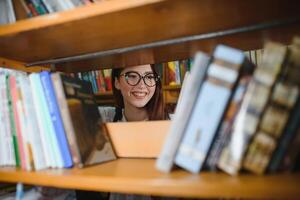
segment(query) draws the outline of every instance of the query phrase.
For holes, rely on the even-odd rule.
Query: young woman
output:
[[[150,65],[141,65],[125,68],[117,68],[112,70],[112,82],[113,92],[116,104],[116,108],[98,107],[104,122],[131,121],[160,120],[164,119],[162,95],[162,87],[160,78],[154,66]],[[113,200],[118,199],[136,199],[149,200],[154,199],[149,196],[126,195],[115,193],[110,194],[93,192],[76,191],[77,199],[108,199]]]
[[[112,72],[113,94],[114,94],[116,105],[116,113],[113,121],[133,121],[156,120],[160,120],[164,119],[163,105],[162,98],[162,88],[160,78],[153,65],[141,65],[139,66],[130,67],[122,69],[113,69]]]

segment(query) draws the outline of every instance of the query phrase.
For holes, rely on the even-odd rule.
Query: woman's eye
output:
[[[149,75],[145,77],[150,80],[156,79],[155,78],[155,76],[153,75]]]
[[[128,74],[127,77],[132,79],[137,78],[137,75],[133,74]]]

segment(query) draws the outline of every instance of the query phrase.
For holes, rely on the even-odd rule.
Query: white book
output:
[[[214,59],[210,65],[207,74],[207,78],[203,84],[196,101],[190,118],[185,131],[183,138],[176,155],[175,162],[177,165],[193,173],[199,173],[203,165],[218,128],[220,126],[222,117],[225,112],[232,93],[232,89],[238,79],[239,71],[244,61],[245,57],[244,53],[242,51],[221,45],[218,45],[213,55]],[[222,62],[228,63],[229,66],[224,66],[219,63]],[[210,80],[212,78],[215,80],[219,80],[219,82]]]
[[[69,9],[72,9],[76,7],[72,0],[65,0],[63,1]]]
[[[182,104],[183,95],[187,93],[183,91],[186,90],[186,86],[190,75],[190,72],[188,71],[186,71],[183,82],[182,83],[181,89],[180,92],[177,103],[176,107],[180,107],[181,102]],[[175,111],[176,113],[176,110]]]
[[[70,9],[62,2],[64,1],[60,0],[43,0],[44,3],[49,11],[52,13],[52,11],[54,12],[58,12]]]
[[[45,152],[45,151],[42,144],[41,133],[37,123],[36,111],[34,106],[33,103],[32,92],[31,92],[29,79],[27,75],[23,75],[25,76],[20,76],[18,77],[20,84],[21,88],[21,92],[23,99],[23,103],[25,118],[25,122],[28,135],[29,143],[31,147],[32,151],[34,166],[35,170],[39,170],[47,168],[45,157],[46,157]]]
[[[18,77],[23,75],[21,73],[21,72],[15,75],[16,82],[16,86],[18,93],[18,98],[16,103],[16,107],[18,114],[20,124],[22,140],[22,144],[24,153],[25,166],[24,166],[26,170],[31,171],[33,166],[31,165],[33,164],[32,162],[33,158],[31,156],[30,149],[31,147],[29,134],[26,123],[26,118],[24,110],[23,101],[23,97],[21,93],[21,90]]]
[[[39,76],[37,79],[36,77],[37,83],[37,88],[39,93],[40,101],[43,111],[43,116],[46,123],[46,125],[50,139],[51,145],[52,145],[53,153],[56,165],[56,167],[61,168],[65,167],[64,166],[62,155],[61,151],[60,151],[58,139],[57,139],[54,126],[51,119],[51,116],[49,108],[47,102],[45,91],[43,87],[41,78],[40,78],[40,74],[35,74]]]
[[[79,0],[71,0],[72,4],[76,7],[84,5],[83,2],[82,2]]]
[[[16,18],[12,2],[12,0],[5,0],[7,1],[8,17],[8,23],[14,23],[16,22]]]
[[[5,120],[4,111],[3,111],[5,106],[7,106],[8,105],[4,105],[4,101],[2,93],[5,92],[5,88],[2,87],[5,86],[5,74],[0,72],[0,139],[0,166],[4,166],[7,165],[8,162],[7,155],[8,154],[6,145],[5,140],[5,125],[6,127]]]
[[[55,9],[57,8],[50,3],[48,2],[50,1],[51,3],[52,0],[41,0],[44,5],[48,11],[49,13],[53,13],[57,11],[59,11]]]
[[[1,0],[0,3],[0,24],[7,24],[8,22],[8,16],[7,12],[6,1]]]
[[[199,52],[195,55],[195,59],[191,71],[190,77],[187,83],[182,95],[183,97],[181,101],[180,105],[177,106],[175,114],[171,123],[171,125],[163,146],[162,150],[156,162],[156,168],[161,171],[166,172],[170,172],[173,165],[177,150],[184,133],[185,128],[193,109],[193,106],[205,76],[208,66],[209,61],[209,57],[203,53]]]
[[[7,93],[6,88],[7,90],[6,77],[6,73],[8,73],[8,70],[6,69],[1,69],[1,74],[3,71],[4,76],[0,84],[1,96],[1,100],[3,104],[3,110],[1,111],[4,118],[3,117],[5,136],[3,139],[4,142],[5,140],[5,145],[7,149],[6,149],[8,154],[5,156],[7,156],[6,160],[7,158],[8,165],[13,166],[17,165],[16,164],[15,151],[14,149],[13,138],[11,131],[10,118],[8,103]]]
[[[30,85],[33,99],[33,103],[36,111],[37,121],[38,126],[41,134],[41,139],[44,151],[44,154],[46,162],[46,166],[49,167],[56,167],[57,165],[55,161],[54,155],[53,152],[54,152],[53,148],[51,144],[51,139],[48,133],[47,125],[45,120],[44,117],[42,106],[41,102],[40,104],[40,99],[37,87],[37,83],[35,82],[38,82],[39,76],[38,74],[33,73],[29,75]]]

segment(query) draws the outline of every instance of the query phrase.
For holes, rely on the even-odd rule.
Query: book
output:
[[[218,131],[217,130],[216,136],[213,143],[206,160],[204,164],[204,170],[215,171],[217,171],[217,165],[221,155],[221,153],[224,147],[227,143],[229,139],[230,139],[232,126],[238,111],[239,111],[240,107],[245,95],[246,90],[252,77],[250,76],[252,75],[243,75],[240,79],[240,80],[234,93],[225,115],[222,121],[222,124]]]
[[[29,75],[29,77],[31,88],[34,104],[37,116],[37,120],[41,133],[42,138],[42,142],[44,149],[47,166],[57,168],[62,168],[63,164],[62,157],[59,150],[57,138],[56,139],[54,127],[52,123],[51,118],[44,91],[40,77],[38,73],[33,73]]]
[[[223,149],[218,163],[218,167],[227,173],[236,176],[242,167],[242,162],[248,146],[256,132],[260,120],[269,99],[272,89],[283,64],[286,54],[286,48],[280,44],[270,42],[265,44],[265,49],[261,65],[255,69],[253,77],[248,86],[244,99],[235,119],[232,127],[231,136],[228,142]]]
[[[25,170],[26,169],[25,148],[23,138],[23,133],[21,132],[25,131],[21,129],[20,116],[18,105],[20,105],[19,99],[19,95],[16,81],[15,74],[10,74],[8,78],[10,94],[11,98],[11,103],[10,108],[11,106],[12,115],[11,115],[13,123],[15,127],[15,137],[17,148],[19,153],[20,163],[21,168]]]
[[[7,102],[8,108],[10,129],[12,137],[14,150],[15,156],[15,161],[16,167],[20,167],[21,166],[20,161],[20,156],[18,144],[16,129],[16,125],[15,124],[13,110],[12,103],[12,99],[10,87],[10,83],[9,79],[10,75],[9,73],[6,73],[6,82],[5,80],[6,86],[6,90]]]
[[[222,45],[218,45],[215,50],[213,56],[213,60],[209,66],[205,80],[201,88],[193,109],[190,119],[186,126],[185,132],[176,155],[175,164],[193,173],[198,173],[202,168],[215,136],[224,114],[232,96],[232,91],[234,91],[236,84],[240,77],[241,71],[248,71],[244,69],[248,67],[244,54],[242,51]]]
[[[1,0],[0,3],[0,24],[6,24],[13,23],[17,20],[16,19],[13,7],[12,0]]]
[[[91,85],[88,81],[85,81],[58,73],[51,74],[51,76],[62,118],[74,163],[77,167],[81,167],[116,159],[112,146],[108,137],[103,130],[101,118],[97,106],[95,102]]]
[[[258,134],[254,136],[253,142],[249,144],[249,149],[245,156],[244,163],[245,168],[257,174],[263,174],[269,164],[278,142],[282,138],[283,130],[291,119],[293,110],[299,97],[299,93],[300,81],[290,74],[296,74],[300,75],[300,61],[299,57],[300,53],[300,48],[296,45],[289,48],[285,61],[282,66],[282,69],[277,79],[269,101],[264,113],[263,113],[261,121],[258,128]],[[293,130],[294,133],[296,130]]]
[[[177,106],[175,114],[173,117],[170,128],[161,151],[158,158],[156,162],[156,168],[163,172],[170,172],[173,166],[177,150],[184,133],[186,125],[188,122],[193,109],[194,101],[195,103],[197,97],[207,70],[208,69],[209,57],[205,54],[199,51],[195,56],[194,66],[191,70],[189,78],[185,85],[185,89],[180,92],[183,92],[182,97],[180,104]]]
[[[37,123],[36,124],[37,120],[36,112],[35,108],[33,104],[33,100],[29,79],[27,75],[21,75],[17,77],[20,84],[23,101],[24,114],[25,118],[24,120],[25,122],[25,129],[27,133],[27,147],[29,152],[31,152],[33,160],[33,168],[36,170],[41,170],[46,168],[47,167],[45,159],[44,150],[42,145],[41,136],[40,130]]]
[[[62,157],[63,162],[63,166],[66,168],[72,167],[73,164],[65,132],[58,105],[53,86],[52,81],[50,76],[50,72],[44,71],[40,73],[40,77],[44,91],[47,103],[51,117],[51,120],[53,124],[57,141],[58,141],[59,151]]]

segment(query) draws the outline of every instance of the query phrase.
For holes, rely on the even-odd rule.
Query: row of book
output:
[[[205,54],[200,52],[196,55],[190,74],[184,82],[179,101],[172,121],[170,130],[156,164],[157,169],[168,173],[174,164],[194,173],[204,170],[216,171],[220,169],[232,175],[236,175],[242,170],[247,170],[259,174],[267,172],[275,172],[281,169],[292,170],[299,161],[300,143],[300,100],[299,96],[300,78],[300,38],[295,38],[292,45],[288,48],[280,44],[270,42],[266,43],[261,59],[256,67],[251,63],[245,53],[236,49],[221,45],[217,46],[211,58]]]
[[[68,168],[74,166],[82,167],[83,166],[113,159],[116,159],[110,142],[108,138],[102,130],[102,122],[90,83],[86,81],[59,73],[55,73],[51,74],[47,71],[36,73],[27,74],[23,72],[1,68],[0,73],[0,155],[0,166],[13,166],[20,167],[25,170],[39,170],[47,168]]]
[[[167,62],[159,64],[156,65],[156,66],[159,70],[162,77],[162,84],[167,86],[170,85],[170,86],[177,85],[181,85],[184,79],[185,73],[191,69],[193,59],[187,59],[183,60],[180,60]]]
[[[15,8],[20,7],[27,16],[28,17],[32,17],[51,13],[63,11],[72,9],[76,7],[77,7],[94,3],[98,3],[106,0],[14,0],[16,1],[10,0],[1,0],[0,3],[0,24],[5,24],[14,23],[16,20]]]
[[[111,77],[111,73],[112,69],[104,69],[102,70],[98,70],[86,72],[73,73],[72,75],[75,77],[79,78],[79,79],[87,81],[91,83],[93,92],[96,94],[106,93],[107,92],[111,92],[112,90]]]
[[[68,10],[72,9],[79,6],[86,5],[103,1],[104,0],[19,0],[22,5],[23,8],[26,12],[28,17],[32,17],[40,15]]]
[[[0,3],[0,25],[14,23],[16,20],[16,16],[15,16],[13,4],[11,0],[1,0]]]
[[[161,84],[165,85],[169,85],[171,86],[174,85],[182,85],[184,79],[185,73],[190,71],[192,66],[193,66],[193,58],[189,58],[189,59],[180,60],[167,62],[159,64],[156,65],[161,73],[163,83]],[[257,50],[253,50],[244,52],[249,61],[253,63],[256,66],[260,65],[262,59],[263,49],[259,49]]]

